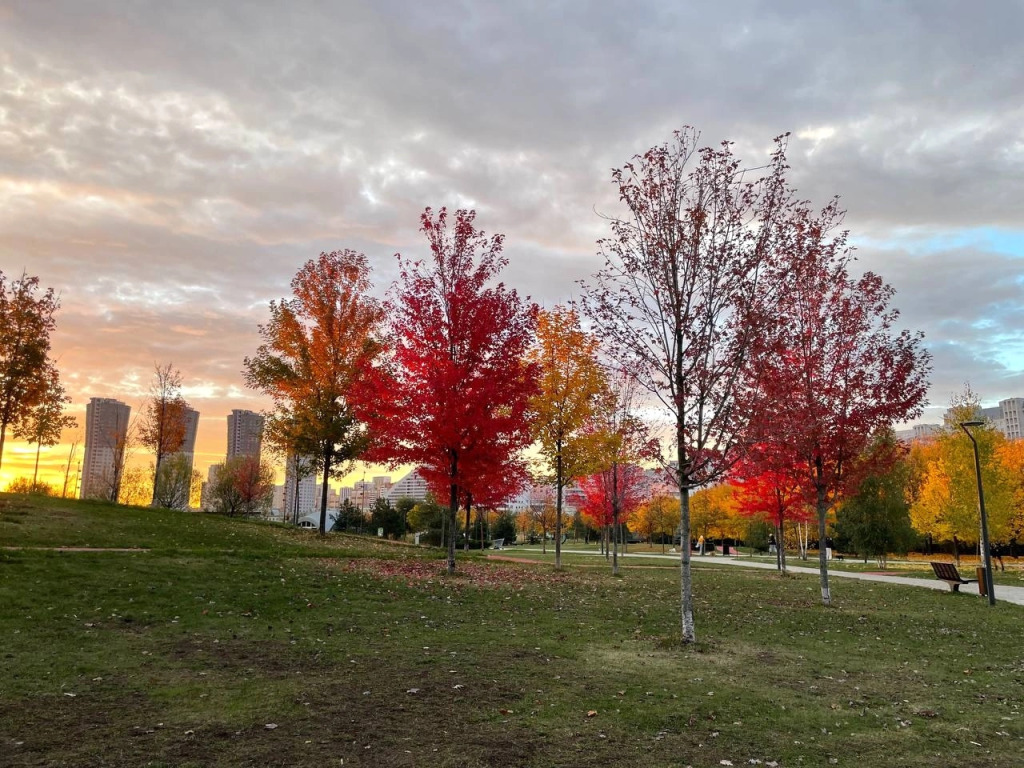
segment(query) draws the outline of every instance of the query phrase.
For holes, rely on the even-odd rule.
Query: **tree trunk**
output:
[[[787,573],[786,553],[785,546],[785,535],[784,520],[780,526],[780,533],[777,542],[777,549],[780,555],[781,569],[782,573]]]
[[[959,548],[957,536],[953,535],[952,539],[953,543],[954,553],[954,559],[955,565],[959,568],[961,564]]]
[[[297,453],[294,458],[294,469],[293,473],[294,479],[293,520],[293,525],[298,525],[299,519],[299,467],[300,463]]]
[[[320,536],[326,536],[326,530],[327,505],[328,493],[328,481],[330,469],[330,450],[328,447],[323,456],[324,460],[323,479],[321,494],[321,505],[319,525],[319,532]]]
[[[78,446],[78,440],[76,439],[71,445],[71,451],[68,452],[68,466],[65,467],[65,485],[60,493],[60,499],[68,499],[68,481],[71,477],[71,464],[75,457],[75,450]]]
[[[561,570],[561,547],[563,488],[563,468],[562,445],[561,438],[556,441],[556,509],[555,532],[555,570]]]
[[[681,471],[679,475],[680,489],[680,504],[681,516],[679,529],[680,533],[680,551],[681,629],[682,643],[692,643],[696,642],[693,606],[690,538],[691,532],[690,526],[689,489],[686,485]]]
[[[618,552],[619,522],[619,504],[617,483],[618,477],[618,462],[612,462],[612,529],[613,533],[612,550],[612,572],[613,576],[617,576],[619,572],[618,567]]]
[[[164,432],[166,424],[166,405],[165,401],[161,401],[161,412],[157,436],[157,442],[155,454],[154,484],[153,495],[151,503],[152,508],[157,506],[157,488],[159,484],[160,470],[163,457],[164,439]]]
[[[784,521],[780,521],[775,527],[776,550],[777,564],[777,568],[780,572],[785,573],[786,569],[784,539]]]
[[[830,606],[831,602],[829,585],[826,540],[826,520],[828,509],[824,487],[819,482],[817,490],[817,500],[816,505],[818,517],[819,547],[819,567],[821,592],[823,605]]]
[[[457,458],[453,453],[450,462],[450,471],[449,475],[450,481],[449,518],[449,526],[447,572],[450,576],[455,573],[456,531],[458,507],[457,462]]]
[[[35,459],[33,479],[32,487],[34,492],[36,489],[37,480],[38,474],[38,469],[40,457],[41,447],[41,442],[37,442],[37,449]]]
[[[464,547],[464,552],[468,552],[470,547],[471,515],[471,500],[469,495],[467,494],[465,509],[465,524]]]
[[[2,468],[2,464],[6,434],[7,424],[5,421],[4,423],[0,424],[0,468]]]

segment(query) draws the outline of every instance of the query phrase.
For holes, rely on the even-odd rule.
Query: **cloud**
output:
[[[352,247],[368,254],[380,295],[397,274],[394,253],[425,255],[417,218],[425,206],[476,207],[480,228],[506,234],[507,282],[548,306],[576,295],[576,283],[599,267],[595,241],[607,231],[598,214],[617,210],[609,172],[690,122],[708,143],[733,139],[738,155],[753,165],[763,161],[775,136],[790,130],[789,155],[799,193],[821,204],[839,193],[864,266],[893,282],[906,325],[924,330],[935,357],[933,403],[968,377],[987,400],[1022,394],[1019,261],[1024,249],[1018,202],[1024,197],[1024,108],[1020,101],[1022,6],[991,2],[983,13],[957,2],[844,4],[612,2],[476,3],[440,6],[400,1],[228,5],[205,2],[90,4],[68,1],[7,6],[0,41],[0,270],[37,274],[63,296],[55,344],[77,403],[94,394],[134,396],[154,361],[174,360],[200,397],[204,431],[231,408],[262,401],[239,396],[241,360],[255,348],[268,300],[285,295],[296,268],[322,250]]]

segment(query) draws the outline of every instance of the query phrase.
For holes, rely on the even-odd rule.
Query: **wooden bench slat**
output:
[[[941,562],[930,562],[937,579],[944,581],[949,584],[951,591],[958,592],[961,585],[971,583],[976,581],[976,579],[966,579],[962,578],[954,564]]]

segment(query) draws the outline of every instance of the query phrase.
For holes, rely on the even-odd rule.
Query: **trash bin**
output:
[[[983,566],[978,566],[976,569],[976,576],[980,595],[987,596],[987,580],[985,576],[986,571]]]

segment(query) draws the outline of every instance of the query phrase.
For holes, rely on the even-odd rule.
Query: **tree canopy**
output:
[[[804,202],[794,208],[789,224],[776,239],[786,258],[769,277],[776,289],[770,298],[760,297],[761,332],[752,351],[753,370],[757,373],[756,387],[751,391],[752,415],[746,443],[769,448],[749,455],[761,468],[795,472],[818,514],[819,540],[826,538],[826,516],[846,491],[870,470],[894,460],[890,450],[868,451],[875,434],[895,423],[910,420],[921,413],[927,388],[930,355],[922,345],[922,335],[897,329],[898,311],[889,306],[895,291],[871,271],[858,277],[850,274],[852,255],[846,244],[846,233],[835,231],[843,216],[835,200],[816,215]],[[825,547],[818,547],[822,602],[828,606],[831,600]],[[773,466],[780,456],[788,466]]]
[[[772,244],[783,228],[790,204],[784,136],[779,138],[766,168],[747,168],[735,157],[729,141],[715,147],[698,148],[699,134],[689,126],[675,132],[670,142],[656,146],[611,173],[626,212],[609,220],[611,235],[599,242],[606,264],[585,289],[584,305],[614,357],[667,410],[672,429],[674,480],[680,491],[682,540],[690,539],[689,490],[722,476],[733,460],[736,441],[745,423],[737,402],[747,368],[749,347],[758,334],[761,316],[751,312],[756,297],[765,289],[761,279],[768,261],[777,253]],[[690,549],[681,547],[681,631],[684,642],[695,642]]]
[[[436,213],[429,208],[421,215],[421,231],[429,243],[431,258],[425,262],[400,259],[400,276],[387,303],[390,347],[378,366],[374,367],[360,401],[360,414],[371,426],[376,439],[368,458],[393,464],[416,463],[430,487],[446,490],[449,503],[448,570],[455,572],[455,517],[464,494],[479,495],[504,467],[518,474],[519,452],[530,443],[528,405],[536,388],[537,366],[525,360],[536,327],[537,307],[495,280],[508,261],[502,256],[503,236],[488,237],[475,227],[475,211],[458,210],[451,219],[444,207]]]
[[[326,534],[326,510],[329,477],[341,477],[368,445],[368,435],[353,411],[351,400],[353,389],[382,349],[377,333],[382,316],[381,306],[370,294],[369,267],[365,255],[349,250],[321,253],[319,258],[307,261],[291,281],[292,298],[270,303],[270,321],[258,329],[263,340],[254,357],[245,359],[246,384],[271,396],[275,404],[267,432],[280,437],[295,455],[309,457],[322,475],[319,533]]]
[[[578,314],[573,307],[558,306],[539,312],[536,341],[527,358],[539,368],[539,386],[530,403],[532,424],[531,437],[535,440],[542,460],[553,477],[556,490],[555,545],[555,568],[561,568],[561,529],[564,489],[569,480],[594,471],[601,447],[601,435],[589,428],[593,422],[595,409],[606,388],[606,376],[597,358],[598,339],[581,328]]]
[[[19,279],[9,279],[0,269],[0,466],[2,466],[4,447],[8,429],[29,417],[30,412],[44,399],[49,379],[48,369],[55,368],[49,358],[51,346],[50,337],[56,324],[54,315],[59,307],[59,300],[52,288],[41,290],[39,278],[23,273]]]

